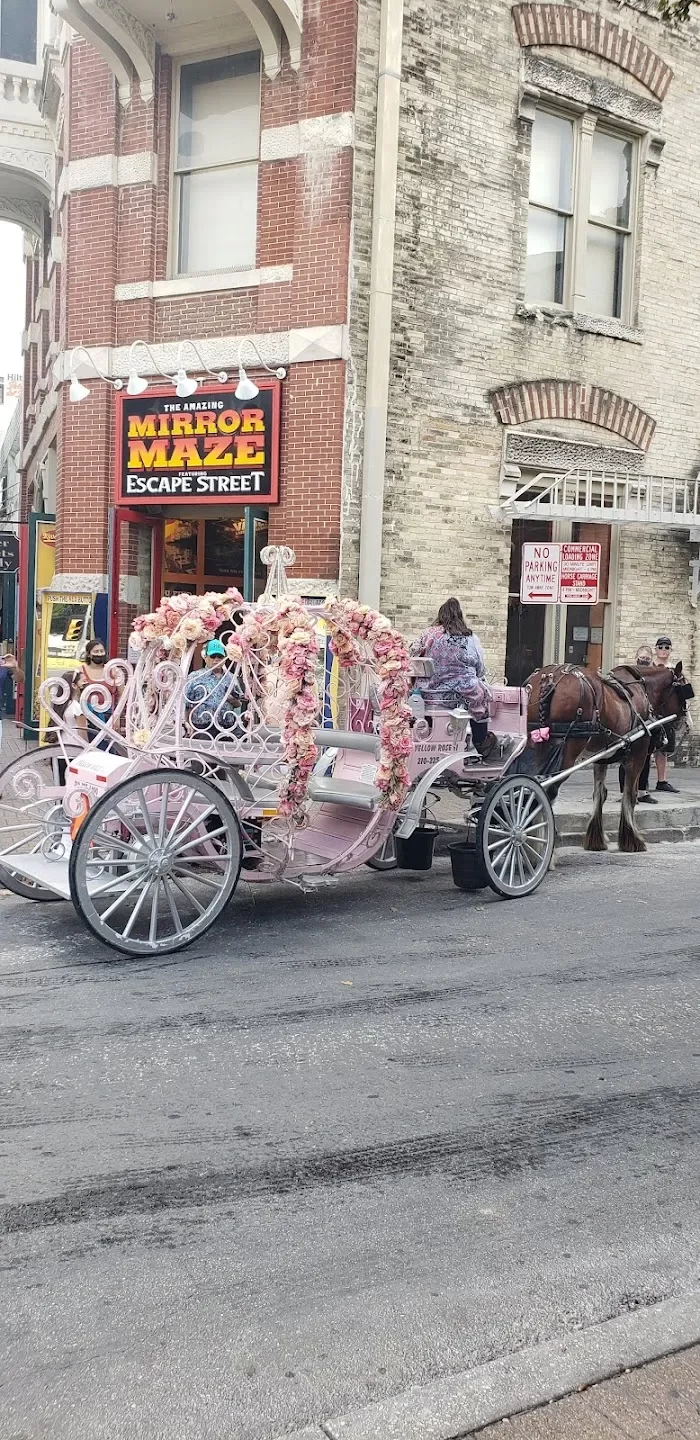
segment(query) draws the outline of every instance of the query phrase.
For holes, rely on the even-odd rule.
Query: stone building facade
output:
[[[528,660],[567,658],[609,664],[668,631],[690,671],[697,668],[696,612],[690,602],[691,566],[697,554],[697,496],[691,482],[700,467],[700,338],[696,321],[700,258],[695,238],[700,192],[693,156],[700,125],[698,29],[668,30],[651,1],[511,5],[504,0],[446,0],[439,6],[407,0],[404,18],[393,333],[384,516],[383,605],[410,634],[418,631],[448,594],[458,594],[485,644],[491,671],[516,677]],[[591,187],[591,136],[594,190],[605,188],[623,147],[631,196],[622,246],[623,294],[580,294],[579,275],[569,274],[558,296],[528,282],[528,234],[534,130],[542,113],[573,137],[575,188]],[[357,573],[359,526],[357,437],[367,330],[367,274],[380,2],[369,0],[361,8],[356,116],[355,221],[350,327],[354,385],[347,424],[343,573],[349,587]],[[602,540],[605,606],[572,615],[519,604],[517,553],[523,540],[545,536]],[[563,514],[565,507],[516,500],[531,479],[534,493],[571,470],[616,472],[627,477],[614,496],[610,482],[593,479],[594,506]],[[583,269],[589,215],[565,216],[568,249]],[[661,490],[636,475],[673,477],[677,483]],[[621,523],[604,523],[612,507]],[[578,194],[561,208],[578,209]]]

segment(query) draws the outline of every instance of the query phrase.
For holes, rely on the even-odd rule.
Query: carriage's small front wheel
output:
[[[78,913],[95,936],[125,954],[154,954],[181,950],[207,931],[230,900],[240,875],[243,846],[237,815],[219,787],[206,778],[183,771],[165,769],[137,774],[108,790],[91,809],[72,848],[69,870],[71,897]]]
[[[544,789],[535,779],[527,776],[511,775],[496,783],[488,793],[480,811],[477,830],[476,847],[481,859],[489,886],[503,898],[517,898],[529,895],[539,886],[550,866],[555,840],[555,823],[551,803]]]
[[[397,868],[397,860],[395,839],[393,830],[372,857],[365,862],[368,867],[379,872],[391,871]]]

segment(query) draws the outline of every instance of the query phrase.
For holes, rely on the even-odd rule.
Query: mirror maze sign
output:
[[[117,505],[149,505],[232,502],[240,504],[277,503],[279,495],[280,386],[277,380],[260,381],[260,394],[252,401],[237,401],[233,388],[221,385],[202,387],[189,399],[178,399],[171,386],[166,390],[151,390],[137,397],[118,395]]]

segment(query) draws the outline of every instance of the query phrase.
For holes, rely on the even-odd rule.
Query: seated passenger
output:
[[[485,681],[485,660],[480,642],[466,623],[458,600],[452,596],[440,607],[435,624],[425,631],[411,647],[411,654],[432,659],[435,673],[428,679],[418,679],[417,685],[427,704],[444,708],[464,707],[470,714],[473,743],[483,759],[490,757],[497,745],[497,738],[488,728],[489,691]]]
[[[207,643],[202,652],[205,668],[190,675],[185,687],[185,699],[190,709],[189,720],[192,728],[195,732],[229,731],[242,729],[242,717],[243,697],[235,690],[234,675],[225,669],[226,651],[221,641],[214,639]]]

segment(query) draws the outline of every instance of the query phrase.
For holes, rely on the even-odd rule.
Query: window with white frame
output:
[[[180,71],[179,100],[175,154],[175,272],[181,275],[254,267],[256,256],[258,169],[260,145],[260,54],[254,52],[183,65]]]
[[[584,313],[629,321],[631,305],[631,273],[636,194],[637,139],[616,131],[593,114],[574,116],[538,108],[533,121],[529,201],[526,286],[527,303],[558,305]]]
[[[0,0],[0,58],[30,64],[37,64],[37,0]]]

